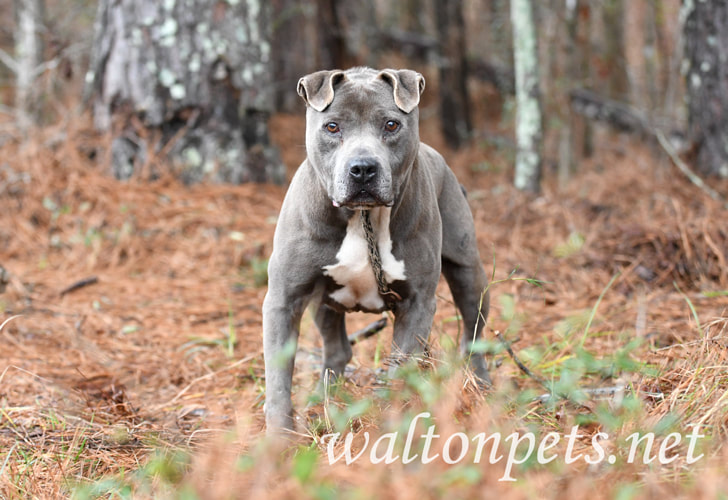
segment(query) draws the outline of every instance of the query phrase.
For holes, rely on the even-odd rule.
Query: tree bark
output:
[[[531,0],[511,0],[511,15],[514,37],[514,56],[516,83],[516,137],[517,147],[514,184],[517,189],[538,193],[540,189],[541,165],[542,120],[539,86],[538,55],[533,14],[533,5]]]
[[[295,89],[299,79],[315,67],[315,43],[309,33],[309,29],[311,13],[315,10],[315,3],[311,0],[273,0],[272,46],[274,74],[275,110],[291,113],[302,109],[302,102]]]
[[[560,187],[564,187],[570,178],[576,167],[576,160],[581,158],[582,149],[578,147],[583,139],[583,123],[583,119],[572,112],[571,107],[564,105],[566,94],[563,90],[558,93],[559,109],[558,111],[564,121],[559,136],[559,147],[558,178]],[[579,0],[566,1],[565,24],[566,36],[562,36],[559,49],[565,65],[564,76],[567,79],[560,82],[562,87],[573,85],[581,79],[581,70],[582,66],[579,61],[581,54],[578,48]]]
[[[16,83],[15,100],[17,126],[24,135],[37,121],[40,109],[39,93],[35,84],[37,70],[41,64],[43,52],[41,32],[42,31],[44,6],[42,0],[14,0],[15,9],[16,24],[15,35]]]
[[[605,32],[605,52],[606,62],[609,72],[607,83],[607,90],[610,98],[623,100],[628,100],[629,94],[629,80],[627,75],[626,66],[624,24],[625,19],[624,12],[624,0],[606,0],[603,4],[603,16]]]
[[[686,82],[688,102],[688,138],[694,146],[696,164],[701,173],[728,177],[728,59],[725,54],[728,49],[728,3],[716,0],[703,1],[685,0],[681,14],[684,24],[685,59],[683,65]]]
[[[250,181],[282,181],[284,170],[268,140],[267,121],[273,106],[269,3],[256,0],[221,2],[210,0],[162,1],[132,0],[101,0],[98,8],[86,95],[92,99],[95,125],[102,130],[110,130],[113,136],[111,168],[117,178],[126,179],[141,171],[148,172],[151,177],[161,174],[154,159],[168,160],[174,173],[187,183],[205,180],[238,183]]]
[[[375,8],[372,0],[362,0],[347,2],[343,2],[336,0],[316,0],[317,10],[316,18],[317,22],[319,65],[319,69],[346,69],[372,60],[373,55],[370,51],[374,44],[371,35],[376,32]]]
[[[347,58],[346,39],[344,36],[344,31],[339,13],[340,4],[335,0],[316,0],[317,10],[317,31],[319,35],[319,63],[320,69],[347,69],[349,65]]]
[[[450,147],[457,148],[469,139],[472,129],[469,100],[467,86],[467,54],[462,0],[437,1],[435,9],[436,22],[440,44],[439,76],[440,112],[442,131],[445,138]]]
[[[485,0],[489,12],[490,22],[488,28],[489,33],[488,36],[490,42],[488,46],[490,52],[489,57],[495,64],[505,67],[509,73],[513,73],[513,43],[513,36],[511,22],[510,24],[509,0]]]

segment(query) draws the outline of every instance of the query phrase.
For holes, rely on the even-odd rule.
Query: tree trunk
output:
[[[317,11],[316,16],[317,32],[319,40],[318,47],[318,69],[345,69],[366,63],[373,64],[376,54],[371,53],[377,41],[374,37],[377,30],[377,25],[373,0],[361,0],[344,2],[337,0],[316,0]]]
[[[102,130],[110,130],[113,136],[111,159],[113,174],[124,180],[141,171],[153,177],[162,173],[155,160],[160,159],[170,165],[175,174],[188,183],[207,179],[221,182],[282,181],[284,170],[268,140],[267,121],[273,106],[269,3],[255,0],[232,2],[200,0],[150,2],[146,0],[101,0],[98,8],[86,96],[92,98],[95,125]]]
[[[457,148],[469,139],[472,130],[472,126],[467,86],[467,55],[462,0],[436,1],[435,13],[438,33],[440,44],[439,75],[440,112],[442,131],[447,142],[450,147]]]
[[[629,101],[651,111],[653,103],[648,89],[650,84],[656,80],[656,75],[654,71],[654,29],[650,29],[655,20],[651,17],[654,12],[649,12],[649,3],[644,1],[638,2],[625,2],[624,9],[623,33],[624,39],[624,52],[626,73],[629,81]]]
[[[272,45],[274,71],[275,111],[294,112],[302,109],[302,102],[295,89],[299,79],[306,74],[311,72],[315,65],[315,43],[309,33],[309,29],[311,13],[316,9],[313,0],[273,0]]]
[[[593,34],[595,22],[594,6],[590,0],[577,0],[577,14],[579,19],[576,28],[576,44],[578,48],[575,63],[579,69],[573,74],[578,75],[577,80],[581,84],[585,83],[591,87],[595,86],[594,82],[597,77],[593,62]],[[574,157],[578,159],[591,157],[594,152],[594,130],[592,124],[588,121],[577,118],[572,123]]]
[[[31,126],[36,123],[40,109],[38,88],[35,84],[36,73],[41,64],[43,54],[41,33],[43,24],[43,0],[14,0],[16,23],[15,35],[16,81],[15,99],[17,126],[24,135]]]
[[[316,0],[317,10],[316,18],[317,22],[317,30],[319,37],[319,69],[347,69],[349,65],[347,57],[346,40],[339,12],[340,4],[335,0]]]
[[[511,15],[514,37],[514,59],[516,82],[516,137],[517,147],[514,184],[518,189],[534,192],[540,191],[541,161],[542,123],[539,87],[538,55],[533,14],[533,5],[531,0],[511,0]]]
[[[698,170],[705,174],[714,174],[728,178],[728,59],[724,56],[728,50],[728,3],[721,0],[700,1],[684,0],[681,16],[684,22],[685,59],[682,64],[685,71],[688,102],[688,117],[689,139],[694,145]]]
[[[509,21],[510,17],[509,8],[509,0],[485,0],[489,12],[490,22],[487,29],[490,42],[487,47],[491,53],[488,58],[496,64],[506,68],[510,74],[513,70],[513,48],[512,44],[513,38],[512,27]]]
[[[607,84],[609,98],[627,101],[629,96],[629,81],[626,68],[624,25],[624,0],[606,0],[603,4],[603,17],[605,33],[605,52],[606,64],[609,69]]]
[[[560,187],[564,187],[575,170],[577,160],[581,159],[582,148],[578,147],[583,139],[583,119],[571,111],[571,107],[564,106],[566,94],[562,88],[571,86],[580,81],[582,76],[581,72],[582,66],[580,60],[581,52],[578,48],[578,33],[580,13],[578,0],[566,1],[565,24],[566,36],[562,36],[559,50],[564,62],[564,80],[560,80],[561,90],[558,94],[559,112],[564,122],[559,135],[559,145],[558,178]]]

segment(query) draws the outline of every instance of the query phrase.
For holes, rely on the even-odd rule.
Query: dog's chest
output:
[[[325,275],[329,276],[341,287],[329,294],[330,298],[347,309],[380,310],[384,309],[385,304],[379,293],[376,280],[370,263],[368,247],[365,233],[359,216],[355,214],[348,222],[347,231],[336,256],[337,262],[323,267]],[[405,266],[404,261],[397,260],[392,253],[392,242],[389,227],[391,208],[385,207],[377,207],[370,210],[370,215],[380,255],[384,277],[388,283],[405,279]]]

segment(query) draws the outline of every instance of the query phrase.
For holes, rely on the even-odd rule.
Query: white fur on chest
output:
[[[349,220],[345,237],[336,256],[338,263],[322,267],[325,275],[329,276],[342,287],[330,294],[331,298],[345,307],[353,309],[358,306],[364,309],[377,310],[384,308],[384,302],[379,294],[375,277],[369,261],[368,248],[360,215],[356,214]],[[370,214],[373,230],[377,237],[377,242],[385,278],[388,283],[398,280],[405,280],[405,268],[404,261],[397,260],[392,253],[392,243],[389,227],[391,208],[387,207],[378,207],[371,209]]]

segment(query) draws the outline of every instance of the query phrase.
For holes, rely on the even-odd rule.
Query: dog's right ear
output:
[[[303,99],[307,105],[319,112],[323,111],[330,105],[334,98],[334,86],[345,78],[344,72],[339,70],[333,70],[329,71],[320,71],[305,76],[300,79],[297,86],[297,92]]]

